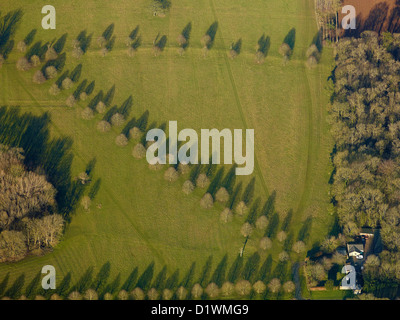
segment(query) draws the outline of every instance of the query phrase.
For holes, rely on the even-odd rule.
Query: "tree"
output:
[[[116,145],[121,146],[119,147],[124,147],[128,144],[128,140],[126,136],[123,134],[121,134],[117,136],[115,140]]]
[[[137,144],[134,148],[132,153],[133,157],[137,159],[141,159],[145,157],[146,153],[146,151],[145,147],[141,144]]]
[[[53,47],[49,47],[47,51],[46,52],[45,57],[45,61],[53,60],[57,59],[58,55],[56,51]]]
[[[268,288],[272,293],[276,293],[280,290],[281,286],[281,283],[279,279],[275,278],[274,278],[269,282],[268,287]]]
[[[104,114],[106,112],[107,108],[105,104],[101,101],[99,101],[96,106],[96,111],[101,114]]]
[[[287,236],[286,232],[284,231],[280,231],[277,235],[277,237],[278,241],[283,242],[286,240]]]
[[[279,48],[279,52],[284,58],[288,58],[291,55],[292,51],[290,47],[287,43],[282,43],[282,44]]]
[[[84,294],[83,298],[85,299],[83,300],[98,300],[98,296],[97,292],[93,289],[89,288]]]
[[[55,84],[52,84],[49,90],[49,92],[50,94],[55,96],[57,95],[61,92],[60,88],[56,85],[58,84],[53,83]]]
[[[214,283],[210,283],[206,288],[205,291],[209,298],[214,299],[218,297],[220,292],[218,285]]]
[[[101,132],[108,132],[111,128],[111,126],[109,122],[102,120],[104,121],[100,121],[97,125],[97,129]]]
[[[267,237],[263,237],[260,241],[259,245],[260,249],[265,251],[270,249],[272,246],[272,241]]]
[[[176,294],[177,298],[180,300],[185,300],[186,296],[187,296],[188,292],[185,287],[181,286],[177,289]]]
[[[249,237],[251,234],[253,230],[253,227],[247,222],[243,224],[240,231],[241,231],[241,234],[245,237]]]
[[[46,79],[42,72],[39,70],[37,70],[33,76],[33,82],[37,84],[42,84],[47,81],[46,80]]]
[[[224,282],[221,288],[222,295],[226,297],[229,296],[230,296],[234,293],[235,289],[235,285],[228,281],[226,282]]]
[[[303,253],[305,249],[305,245],[304,242],[300,241],[297,241],[293,246],[293,251],[297,253],[298,254],[302,253],[302,251]]]
[[[110,301],[108,300],[113,300],[113,297],[111,293],[108,292],[104,294],[103,299],[103,300]]]
[[[226,208],[221,212],[220,217],[220,221],[224,223],[226,223],[231,222],[233,218],[233,214],[231,210],[228,208]]]
[[[85,211],[89,211],[90,209],[91,204],[91,200],[89,196],[84,196],[81,201],[81,204]]]
[[[72,81],[69,77],[66,77],[62,82],[62,87],[64,90],[68,90],[69,89],[73,86],[73,82]]]
[[[266,229],[268,225],[268,220],[265,215],[263,215],[259,217],[256,222],[256,227],[258,230],[262,230],[262,231]]]
[[[125,120],[124,116],[118,112],[114,114],[111,118],[111,123],[113,126],[120,127],[122,126]]]
[[[338,240],[334,237],[332,236],[327,238],[322,242],[321,247],[322,250],[327,253],[332,253],[338,246]]]
[[[214,202],[213,198],[210,193],[205,193],[200,202],[200,205],[205,209],[209,209],[213,207],[213,202]]]
[[[67,98],[66,103],[66,105],[71,108],[75,105],[76,101],[75,97],[72,95],[71,95]]]
[[[237,205],[235,209],[235,213],[239,215],[239,216],[243,216],[247,211],[248,209],[244,201],[240,201]]]
[[[20,260],[24,258],[27,252],[27,247],[25,243],[25,238],[22,232],[5,230],[0,233],[0,262],[11,261],[16,261]]]
[[[186,194],[188,195],[189,194],[193,192],[195,188],[195,187],[191,181],[190,180],[186,180],[183,185],[182,187],[182,191]]]
[[[288,281],[283,284],[283,290],[287,293],[292,293],[295,289],[295,285],[292,281]]]
[[[259,280],[255,283],[254,283],[253,287],[254,291],[258,294],[260,294],[264,293],[266,289],[266,285],[264,284],[265,283]]]
[[[164,175],[164,179],[168,181],[169,182],[174,182],[179,178],[179,174],[178,173],[175,169],[174,167],[170,167],[165,171]]]
[[[22,57],[20,58],[19,58],[16,64],[16,68],[21,71],[25,71],[29,70],[32,66],[32,65],[28,60],[26,57]]]
[[[241,296],[246,296],[250,294],[252,287],[251,283],[249,281],[245,280],[240,280],[236,283],[235,288],[236,292]]]
[[[280,262],[281,261],[287,261],[289,258],[289,256],[287,252],[283,251],[281,253],[280,252],[278,257]]]
[[[137,287],[137,288],[134,289],[131,293],[132,298],[135,300],[144,300],[145,295],[142,289]]]
[[[81,294],[77,291],[74,291],[70,293],[68,297],[68,300],[82,300],[82,298]]]
[[[229,199],[229,194],[227,190],[223,187],[221,187],[217,192],[215,196],[216,200],[217,201],[221,203],[226,203]]]
[[[117,296],[118,300],[127,300],[129,299],[129,295],[127,291],[126,290],[123,290],[119,291],[119,292]]]
[[[231,50],[230,48],[229,55],[232,60],[233,59],[237,57],[240,54],[242,45],[242,41],[240,38],[236,43],[232,43],[231,46]]]
[[[206,188],[210,183],[210,182],[206,174],[202,173],[200,173],[197,178],[196,181],[196,186],[200,188]]]
[[[165,300],[171,300],[173,296],[173,292],[169,289],[164,289],[162,292],[162,299]]]
[[[193,287],[191,293],[192,297],[195,299],[196,299],[200,298],[203,293],[203,289],[201,285],[198,283],[196,283]]]
[[[93,119],[94,115],[94,113],[92,109],[88,107],[86,107],[86,108],[82,110],[81,115],[82,119],[86,120],[90,120]],[[103,123],[100,125],[98,125],[98,129],[101,131],[105,129],[104,127],[101,127],[105,124]]]

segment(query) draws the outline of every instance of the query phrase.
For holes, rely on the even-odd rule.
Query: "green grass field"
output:
[[[150,121],[165,122],[177,119],[179,129],[222,128],[255,128],[256,194],[264,199],[275,189],[277,193],[277,211],[283,215],[290,209],[294,210],[293,229],[297,232],[306,218],[312,216],[313,221],[310,245],[324,238],[333,222],[328,192],[331,169],[329,156],[332,144],[326,121],[326,107],[329,102],[328,77],[333,66],[332,52],[325,47],[320,65],[310,71],[305,64],[305,53],[317,31],[312,0],[256,0],[250,1],[176,0],[168,14],[163,18],[151,15],[150,0],[120,1],[116,4],[108,1],[65,1],[57,4],[57,30],[42,30],[40,24],[42,17],[41,8],[45,3],[39,0],[0,3],[0,11],[4,12],[21,7],[26,12],[15,37],[16,42],[23,39],[30,30],[38,28],[35,40],[50,40],[68,32],[66,69],[71,69],[80,62],[84,65],[81,79],[96,80],[96,92],[116,85],[115,103],[119,105],[131,94],[135,100],[131,116],[139,117],[146,109],[150,111]],[[183,178],[171,185],[163,179],[163,173],[149,170],[145,160],[136,160],[131,156],[132,142],[125,148],[118,148],[113,141],[120,130],[115,129],[102,135],[95,129],[100,116],[90,121],[81,120],[80,113],[88,102],[81,102],[72,108],[65,107],[65,100],[73,89],[54,97],[47,92],[53,80],[39,86],[32,83],[33,70],[26,72],[17,71],[15,63],[21,55],[15,49],[0,72],[0,105],[21,106],[22,110],[40,114],[46,111],[51,114],[53,135],[70,136],[73,140],[73,172],[76,176],[92,158],[96,157],[95,177],[102,179],[101,188],[89,213],[80,209],[73,217],[59,246],[43,257],[30,257],[18,263],[0,265],[0,280],[9,271],[12,279],[25,272],[27,282],[47,264],[56,266],[58,280],[70,271],[76,281],[90,265],[99,268],[107,261],[111,261],[113,276],[120,272],[124,280],[136,265],[141,273],[152,260],[156,263],[156,271],[167,265],[169,274],[179,268],[181,277],[195,261],[198,273],[208,256],[213,255],[214,267],[227,252],[231,262],[245,241],[239,231],[244,219],[236,217],[232,223],[224,225],[219,222],[220,205],[207,212],[198,205],[202,193],[198,190],[188,197],[181,192]],[[91,49],[78,61],[71,56],[72,42],[83,29],[94,34]],[[102,57],[95,41],[110,23],[115,23],[116,45],[106,57]],[[294,55],[285,66],[277,50],[291,28],[297,29]],[[214,44],[207,58],[202,57],[201,37],[214,20],[220,23]],[[124,40],[137,24],[144,42],[134,57],[128,57]],[[257,65],[254,58],[256,42],[263,33],[271,38],[271,48],[264,64]],[[177,36],[189,21],[193,26],[189,48],[183,57],[178,55]],[[169,43],[159,58],[152,55],[152,41],[158,33],[167,35]],[[228,58],[229,45],[240,37],[243,41],[242,53],[234,60]],[[256,234],[249,239],[244,256],[250,256],[257,248],[260,235]],[[275,258],[282,248],[276,239],[271,250]],[[95,208],[97,203],[103,204],[101,209]]]

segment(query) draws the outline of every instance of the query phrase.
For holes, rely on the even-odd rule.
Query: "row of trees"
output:
[[[110,24],[96,41],[101,50],[102,57],[113,49],[117,37],[113,35],[115,26],[114,24]],[[86,36],[86,29],[79,34],[77,38],[73,43],[73,51],[72,55],[76,58],[80,58],[87,50],[91,44],[92,34]],[[207,56],[208,52],[213,47],[218,29],[218,21],[215,21],[206,31],[202,37],[201,42],[203,49],[203,56]],[[139,32],[141,26],[137,25],[126,38],[125,43],[128,48],[128,56],[133,57],[142,43],[142,38]],[[176,39],[179,47],[178,52],[182,57],[189,45],[192,28],[192,24],[190,21],[183,29]],[[291,29],[280,47],[279,51],[286,61],[293,54],[295,38],[295,29]],[[256,63],[263,63],[268,53],[270,45],[270,37],[263,34],[258,41],[256,52]],[[159,56],[164,49],[167,43],[167,36],[158,34],[153,41],[153,52],[154,56]],[[239,39],[231,44],[229,54],[230,58],[234,59],[241,53],[242,45],[242,39]]]
[[[26,287],[25,284],[25,276],[21,275],[8,288],[9,274],[0,282],[0,297],[14,299],[64,299],[77,300],[81,299],[92,300],[102,299],[107,300],[115,299],[124,300],[132,299],[137,300],[147,299],[151,300],[190,299],[215,299],[223,297],[248,297],[252,298],[257,297],[272,299],[284,296],[292,297],[296,286],[292,280],[292,269],[288,261],[280,262],[274,266],[271,254],[263,262],[257,252],[247,259],[237,256],[229,267],[226,254],[212,271],[212,256],[210,256],[196,276],[196,263],[192,264],[182,278],[179,275],[179,269],[169,275],[165,265],[156,275],[154,263],[149,264],[141,274],[136,266],[125,281],[121,285],[121,274],[111,279],[111,265],[107,261],[95,275],[93,267],[88,268],[75,284],[71,284],[71,274],[69,273],[64,277],[55,290],[43,290],[40,286],[42,274],[38,273]]]
[[[341,28],[339,20],[339,12],[342,8],[343,4],[342,5],[343,0],[315,0],[315,6],[316,14],[318,23],[321,30],[323,40],[328,40],[332,42],[336,41],[337,43],[339,36],[339,29]]]

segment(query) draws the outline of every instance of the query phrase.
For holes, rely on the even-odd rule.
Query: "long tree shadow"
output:
[[[288,33],[285,38],[284,37],[283,43],[285,43],[289,46],[293,53],[293,51],[295,46],[296,38],[296,29],[294,28],[292,28]]]
[[[46,175],[48,180],[57,189],[56,199],[58,207],[58,211],[68,220],[70,216],[74,211],[76,206],[83,194],[84,186],[71,178],[71,169],[73,157],[72,152],[72,147],[73,141],[70,137],[50,138],[50,113],[45,113],[39,117],[30,113],[21,113],[19,108],[14,108],[0,107],[0,143],[14,147],[18,147],[24,149],[25,160],[25,164],[29,170],[42,170]]]

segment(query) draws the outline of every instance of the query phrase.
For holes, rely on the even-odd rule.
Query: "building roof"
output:
[[[360,234],[364,234],[373,235],[374,233],[373,228],[369,227],[363,227],[361,230]]]
[[[339,254],[344,255],[346,255],[347,251],[346,253],[346,248],[341,246],[336,249],[336,250]]]
[[[361,253],[364,252],[364,245],[361,243],[355,243],[351,244],[348,244],[347,246],[348,252],[349,254],[353,252]]]

